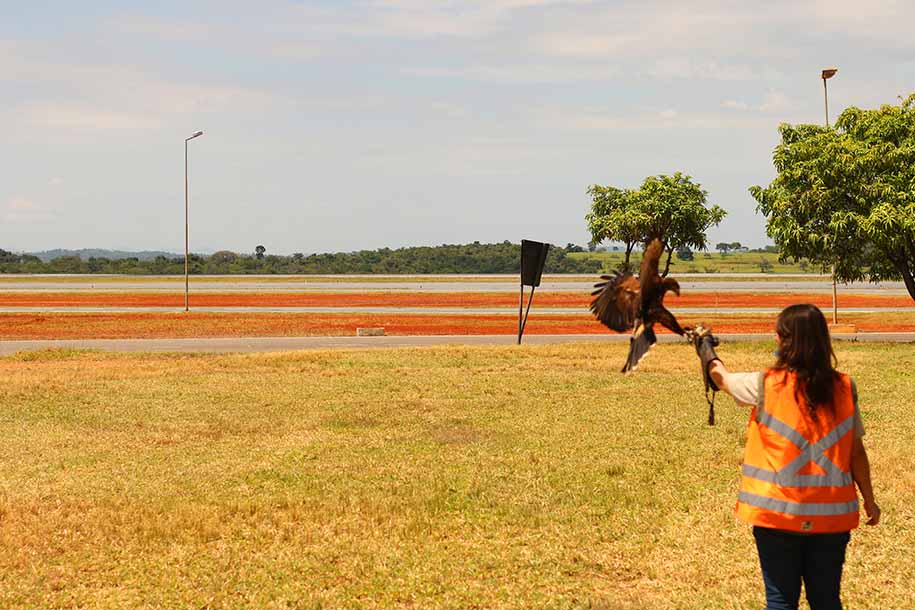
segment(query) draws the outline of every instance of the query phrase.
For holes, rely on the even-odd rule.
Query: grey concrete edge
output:
[[[0,357],[19,352],[52,349],[99,350],[109,352],[179,352],[183,353],[202,352],[224,353],[239,352],[268,352],[325,349],[403,348],[449,345],[512,345],[518,343],[515,335],[442,335],[438,336],[326,337],[268,337],[234,338],[148,339],[47,340],[0,341]],[[630,337],[625,334],[572,334],[568,335],[528,335],[523,338],[523,345],[540,345],[570,343],[626,343]],[[915,343],[915,332],[903,333],[837,333],[832,336],[838,341],[867,342]],[[717,335],[724,342],[775,342],[771,333],[745,334],[746,333]],[[674,335],[665,334],[657,336],[660,343],[685,342],[683,338]]]

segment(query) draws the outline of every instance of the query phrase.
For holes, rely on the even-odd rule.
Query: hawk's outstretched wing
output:
[[[591,295],[595,297],[591,302],[590,309],[596,318],[609,328],[618,332],[622,332],[632,329],[635,323],[641,302],[640,295],[640,283],[632,274],[615,271],[613,275],[604,275],[600,277],[605,281],[595,284]]]

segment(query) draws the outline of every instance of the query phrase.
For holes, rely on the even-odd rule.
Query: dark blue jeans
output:
[[[841,610],[840,583],[846,548],[850,538],[850,532],[805,535],[754,526],[753,531],[758,551],[766,592],[767,610],[797,610],[799,601],[802,581],[811,610]]]

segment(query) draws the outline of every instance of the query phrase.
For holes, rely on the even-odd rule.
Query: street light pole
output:
[[[197,131],[189,137],[185,139],[185,312],[189,312],[189,249],[188,245],[189,241],[189,199],[188,176],[188,142],[193,139],[203,135],[203,131]]]
[[[826,127],[829,128],[828,96],[827,85],[827,80],[833,77],[837,72],[837,68],[826,68],[821,71],[821,77],[823,81],[824,89],[824,98],[825,120]],[[835,272],[835,264],[834,261],[832,265],[833,295],[833,324],[838,324],[837,307],[837,286]]]

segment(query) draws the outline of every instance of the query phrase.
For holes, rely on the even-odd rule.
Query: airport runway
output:
[[[274,352],[319,349],[403,348],[448,345],[515,345],[517,340],[513,335],[444,335],[440,336],[328,337],[275,337],[253,338],[71,340],[0,341],[0,357],[20,352],[47,349],[82,349],[112,352],[209,352],[213,353],[256,352]],[[537,345],[567,343],[626,343],[630,335],[605,333],[585,335],[530,335],[523,338],[524,345]],[[832,337],[838,341],[915,343],[915,333],[836,333]],[[767,334],[726,334],[716,335],[724,342],[745,341],[774,342],[773,335]],[[683,338],[669,334],[659,334],[658,341],[662,343],[684,342]]]
[[[515,276],[434,276],[404,280],[393,276],[372,276],[361,279],[351,276],[320,277],[310,279],[306,276],[286,276],[271,278],[240,276],[241,277],[191,278],[190,287],[191,294],[215,292],[361,292],[424,292],[428,293],[505,292],[519,292],[519,279]],[[157,279],[140,281],[128,276],[85,276],[56,279],[40,276],[21,277],[5,275],[0,277],[0,292],[184,292],[184,278]],[[832,282],[823,276],[724,274],[698,276],[685,274],[677,276],[685,293],[709,292],[752,293],[827,293],[832,291]],[[599,276],[546,277],[537,292],[576,292],[589,293]],[[860,293],[907,294],[903,282],[885,282],[878,284],[858,282],[838,285],[838,294],[855,294]]]

